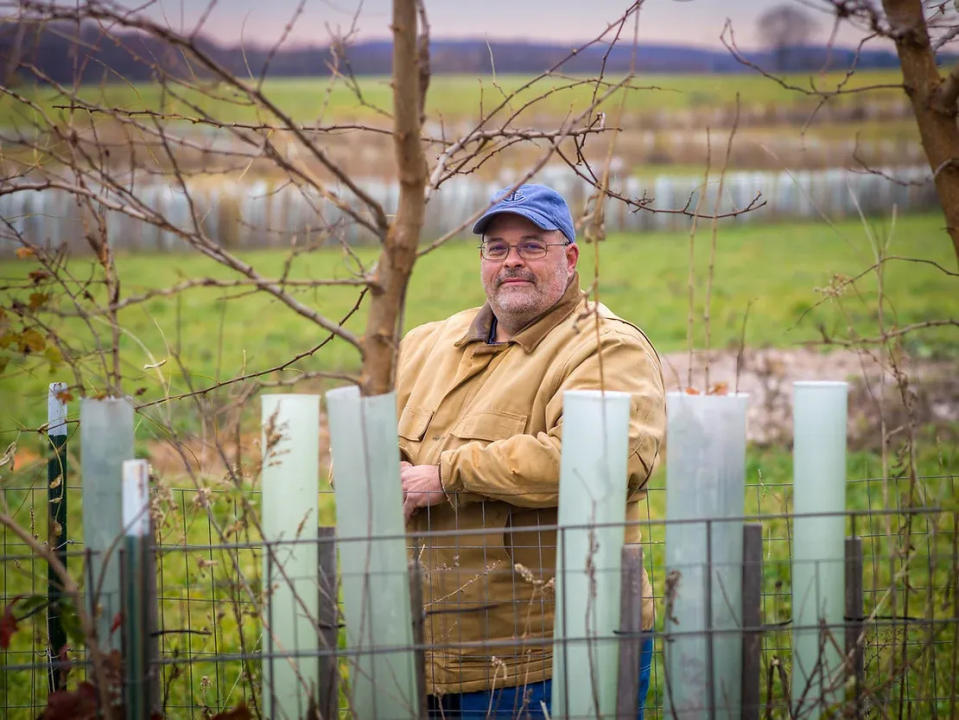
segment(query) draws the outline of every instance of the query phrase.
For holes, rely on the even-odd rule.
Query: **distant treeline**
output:
[[[133,81],[154,80],[160,67],[164,73],[182,77],[209,76],[209,71],[160,39],[134,32],[107,35],[95,25],[44,24],[8,22],[0,25],[0,80],[6,84],[15,83],[17,78],[41,76],[60,83],[109,81],[123,78]],[[569,54],[571,45],[502,41],[434,39],[431,43],[431,70],[437,74],[537,73],[553,66]],[[636,69],[643,72],[726,73],[744,71],[744,67],[726,51],[675,45],[644,45],[637,48]],[[806,46],[746,53],[747,59],[773,71],[795,71],[848,68],[854,61],[855,52],[848,49]],[[335,56],[330,46],[283,47],[269,60],[268,75],[280,77],[329,75]],[[340,71],[363,75],[387,75],[391,68],[391,41],[368,41],[337,48]],[[222,46],[204,37],[196,37],[196,46],[233,74],[259,76],[270,55],[269,47]],[[563,63],[563,73],[597,74],[606,56],[606,72],[619,73],[629,70],[634,49],[627,43],[610,49],[604,45],[590,46]],[[892,52],[871,50],[860,53],[856,66],[863,68],[898,67],[898,60]]]

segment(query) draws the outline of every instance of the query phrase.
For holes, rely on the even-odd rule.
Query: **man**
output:
[[[549,706],[554,597],[555,533],[538,527],[556,524],[564,390],[604,388],[632,393],[628,459],[629,519],[639,519],[638,501],[658,456],[665,429],[664,389],[658,356],[643,332],[602,306],[586,305],[575,271],[579,255],[571,213],[563,197],[548,187],[530,184],[500,195],[474,226],[473,232],[482,235],[480,272],[488,303],[412,330],[402,342],[397,376],[398,426],[405,513],[417,538],[416,552],[423,566],[427,688],[434,717],[544,717],[540,700]],[[647,630],[652,624],[651,591],[644,576],[644,616]],[[651,643],[643,649],[647,688]],[[638,542],[638,527],[627,530],[627,541]]]

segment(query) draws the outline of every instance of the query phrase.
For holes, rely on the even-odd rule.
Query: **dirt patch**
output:
[[[745,351],[739,363],[735,351],[716,351],[709,354],[709,387],[722,383],[728,392],[739,391],[750,395],[747,417],[747,436],[749,441],[761,445],[792,445],[792,382],[806,380],[846,381],[850,384],[848,434],[851,448],[878,448],[880,441],[880,421],[884,415],[887,429],[899,427],[908,420],[908,414],[891,368],[879,362],[875,355],[843,350],[823,353],[807,349],[763,349]],[[936,426],[955,432],[954,424],[959,420],[959,373],[955,362],[904,358],[900,366],[908,381],[907,399],[919,424]],[[687,353],[672,353],[664,356],[664,374],[668,390],[680,390],[690,385],[688,378],[689,359]],[[705,353],[694,353],[691,386],[701,392],[705,389]]]
[[[162,477],[192,475],[203,478],[205,482],[221,480],[226,485],[232,485],[231,475],[237,474],[246,478],[248,483],[258,481],[261,452],[261,435],[257,432],[244,432],[237,441],[235,433],[216,435],[206,433],[173,442],[157,440],[148,442],[148,451],[152,470]],[[330,463],[328,423],[325,414],[321,414],[319,436],[320,468],[328,468]]]
[[[902,426],[908,419],[896,380],[889,368],[881,366],[874,357],[867,354],[843,350],[824,353],[806,349],[763,349],[746,351],[742,357],[737,377],[737,354],[733,351],[710,352],[710,387],[722,383],[728,392],[738,391],[749,394],[747,421],[747,440],[760,446],[779,445],[792,446],[792,382],[804,380],[838,380],[850,383],[848,434],[850,447],[856,449],[878,449],[880,436],[880,396],[888,430]],[[218,443],[211,433],[194,436],[176,445],[168,441],[153,441],[148,444],[151,465],[160,476],[183,476],[187,467],[206,480],[228,479],[230,467],[253,479],[257,475],[260,452],[260,434],[256,432],[237,436],[221,434]],[[932,425],[945,431],[948,437],[956,436],[959,419],[959,369],[954,362],[905,359],[902,366],[909,382],[908,400],[920,425]],[[685,352],[664,355],[664,374],[668,391],[682,390],[688,386],[688,357]],[[692,387],[701,392],[705,389],[704,353],[694,353]],[[320,467],[329,466],[329,436],[326,418],[322,415],[320,431]]]

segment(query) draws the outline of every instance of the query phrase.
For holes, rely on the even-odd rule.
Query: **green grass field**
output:
[[[843,336],[850,325],[865,338],[876,333],[875,278],[869,276],[844,295],[841,308],[831,301],[813,309],[835,276],[853,276],[873,264],[873,252],[862,223],[849,221],[830,226],[818,222],[765,225],[722,224],[719,232],[712,307],[712,347],[738,347],[745,312],[750,307],[744,342],[751,347],[788,347],[820,338],[820,327],[831,336]],[[203,288],[188,291],[178,298],[157,297],[122,311],[120,349],[128,392],[148,401],[186,390],[176,359],[180,358],[197,388],[244,373],[269,368],[313,346],[326,336],[322,330],[267,296],[232,290]],[[613,235],[599,247],[600,299],[617,313],[643,327],[661,353],[685,349],[687,312],[688,234],[675,232]],[[483,302],[474,239],[453,242],[424,257],[413,272],[404,325],[409,328]],[[51,373],[47,359],[0,349],[9,362],[0,379],[0,430],[6,438],[45,421],[46,385],[55,380],[74,382],[64,366]],[[886,266],[886,322],[905,324],[949,317],[949,297],[955,297],[955,280],[923,263],[893,262]],[[227,278],[231,275],[205,258],[184,254],[119,256],[122,298],[203,276]],[[887,220],[870,220],[870,232],[881,237],[892,235],[887,253],[935,261],[950,269],[955,264],[940,215],[932,214],[899,218],[893,229]],[[85,353],[78,361],[87,377],[86,392],[95,394],[104,377],[90,332],[79,320],[50,316],[50,326]],[[299,256],[290,275],[295,278],[347,277],[354,266],[337,248]],[[358,367],[358,352],[338,339],[294,366],[300,370],[352,371]],[[299,292],[300,301],[334,319],[344,316],[356,298],[355,289],[320,287]],[[932,328],[914,332],[905,340],[908,351],[919,355],[949,357],[959,346],[952,328]],[[702,314],[710,236],[705,226],[696,238],[696,347],[704,344]],[[245,253],[243,257],[266,275],[279,274],[285,258],[283,251],[268,250]],[[0,272],[6,280],[24,277],[37,266],[33,260],[6,259]],[[584,286],[592,280],[596,254],[593,246],[583,246],[579,264]],[[93,273],[90,258],[72,259],[69,269],[79,278]],[[353,333],[363,333],[365,314],[363,307],[346,325]],[[91,324],[109,346],[108,327],[102,318]],[[376,251],[366,247],[358,252],[365,262],[372,262]],[[13,296],[26,303],[30,289]]]
[[[754,73],[724,75],[639,75],[634,81],[635,90],[628,93],[625,107],[631,119],[673,110],[701,108],[708,111],[734,107],[738,92],[744,108],[814,107],[816,100]],[[384,124],[383,112],[393,111],[388,77],[360,77],[357,82],[365,104],[341,82],[331,84],[328,78],[272,79],[264,84],[264,94],[296,122],[321,124],[358,118]],[[203,112],[223,122],[268,122],[273,120],[235,90],[221,85],[174,89],[182,98],[176,98],[157,84],[116,83],[79,88],[80,99],[110,109],[161,111],[193,119]],[[441,75],[432,78],[427,98],[427,114],[432,118],[447,121],[476,118],[482,110],[489,111],[530,79],[524,76],[467,76]],[[593,93],[593,87],[579,78],[552,77],[539,82],[512,99],[510,109],[515,110],[542,94],[549,95],[536,105],[535,113],[564,117],[571,109],[585,107]],[[22,87],[17,90],[35,102],[51,118],[68,119],[63,96],[49,87]],[[896,71],[869,70],[856,73],[844,87],[848,88],[901,83]],[[36,122],[36,117],[8,97],[0,101],[0,126]],[[853,104],[865,101],[904,102],[901,89],[893,88],[874,91],[867,96],[853,94],[834,99],[837,104]],[[834,89],[843,76],[837,73],[785,76],[786,82],[809,89],[811,79],[819,89]],[[603,107],[607,110],[618,109],[619,97],[614,93]],[[614,84],[621,78],[609,77]]]

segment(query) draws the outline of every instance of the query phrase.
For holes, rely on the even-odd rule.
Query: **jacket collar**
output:
[[[579,283],[578,272],[574,274],[563,296],[543,314],[532,321],[507,342],[520,344],[526,353],[531,353],[545,337],[552,330],[568,317],[582,301],[582,294]],[[458,348],[474,342],[485,342],[489,336],[494,315],[488,301],[478,311],[465,334],[453,344]]]

